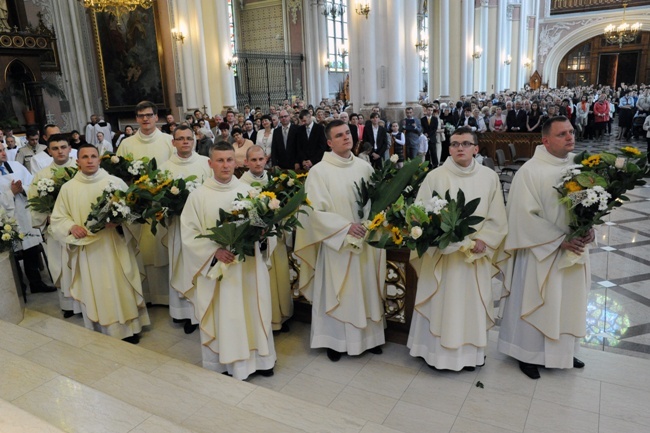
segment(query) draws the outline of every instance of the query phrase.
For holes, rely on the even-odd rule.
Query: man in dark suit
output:
[[[469,127],[475,132],[478,128],[478,123],[476,118],[472,115],[470,106],[464,108],[463,116],[459,120],[456,126],[457,128],[464,127]]]
[[[272,165],[277,166],[283,169],[297,169],[298,167],[296,156],[296,134],[298,127],[290,122],[290,114],[285,110],[281,110],[279,117],[280,124],[273,132],[271,152]]]
[[[523,110],[520,101],[515,101],[514,108],[512,110],[512,105],[510,101],[505,105],[508,109],[506,116],[507,132],[526,132],[527,130],[526,126],[527,116],[525,110]]]
[[[419,138],[422,132],[422,126],[419,119],[413,117],[413,108],[408,106],[405,110],[406,117],[400,122],[400,129],[404,132],[406,141],[407,159],[413,159],[417,156],[419,148]]]
[[[363,137],[363,141],[373,145],[373,150],[370,156],[370,160],[374,168],[377,168],[381,166],[384,155],[388,147],[388,143],[387,132],[385,127],[379,125],[380,119],[379,113],[374,112],[370,114],[370,124],[364,128]]]
[[[311,114],[307,109],[300,112],[299,117],[301,124],[298,128],[296,134],[296,166],[305,170],[309,170],[314,165],[321,161],[324,152],[328,149],[324,126],[313,121]]]
[[[436,150],[438,123],[438,118],[433,115],[433,106],[428,104],[425,108],[425,116],[421,118],[421,123],[424,135],[427,137],[429,145],[427,155],[427,160],[432,162],[434,167],[438,165]]]

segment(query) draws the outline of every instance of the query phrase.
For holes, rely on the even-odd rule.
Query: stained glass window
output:
[[[326,16],[327,26],[327,54],[330,67],[329,70],[333,72],[349,72],[348,53],[349,55],[347,14],[348,0],[325,0],[321,6],[321,12]]]

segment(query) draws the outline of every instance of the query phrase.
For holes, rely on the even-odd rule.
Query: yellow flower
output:
[[[283,180],[287,178],[287,175],[284,173],[283,172],[280,176],[280,179]]]
[[[138,180],[134,182],[135,184],[139,184],[147,181],[149,178],[147,174],[143,175],[138,179]]]
[[[371,230],[374,230],[378,228],[384,222],[385,218],[384,212],[379,212],[381,213],[376,214],[368,228]]]
[[[641,151],[635,147],[629,146],[625,146],[620,150],[626,153],[628,153],[634,156],[639,156],[641,155]]]
[[[308,174],[306,173],[299,173],[301,174],[296,174],[296,178],[300,178],[307,177]]]
[[[568,191],[570,193],[579,191],[583,189],[578,182],[574,181],[569,181],[565,183],[564,186]]]
[[[126,201],[127,205],[131,206],[135,204],[137,201],[137,197],[134,193],[130,192],[132,193],[127,194]]]
[[[259,194],[259,197],[263,197],[265,196],[270,198],[268,199],[276,199],[276,197],[275,193],[268,191],[264,191]]]
[[[395,244],[397,245],[401,245],[403,241],[403,235],[402,237],[401,231],[399,227],[393,227],[391,230],[392,239]]]
[[[305,201],[306,205],[311,206],[312,204],[312,202],[307,198],[305,198]]]
[[[589,157],[581,162],[583,166],[594,167],[600,164],[601,160],[601,159],[600,155],[596,154]]]

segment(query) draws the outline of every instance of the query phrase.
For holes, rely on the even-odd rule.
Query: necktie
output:
[[[284,143],[285,149],[287,144],[288,129],[287,127],[283,127],[283,137]]]
[[[5,169],[4,165],[0,164],[0,172],[2,175],[6,175],[7,173],[6,169]]]
[[[309,139],[310,136],[310,132],[311,128],[309,127],[307,127],[306,132]]]

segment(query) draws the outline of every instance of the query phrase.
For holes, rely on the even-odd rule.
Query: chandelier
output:
[[[142,7],[144,10],[150,8],[153,4],[155,0],[79,0],[86,8],[90,9],[94,12],[106,12],[114,15],[119,18],[121,16],[129,13],[133,11],[138,7]]]
[[[326,0],[322,5],[322,14],[326,16],[331,16],[333,20],[340,16],[343,16],[345,12],[345,7],[342,2],[337,3],[335,0],[328,1]]]
[[[606,27],[604,31],[604,34],[607,44],[618,44],[620,48],[625,43],[629,43],[635,40],[643,24],[637,22],[631,25],[625,22],[625,11],[628,3],[623,3],[623,23],[618,26],[611,24]]]

